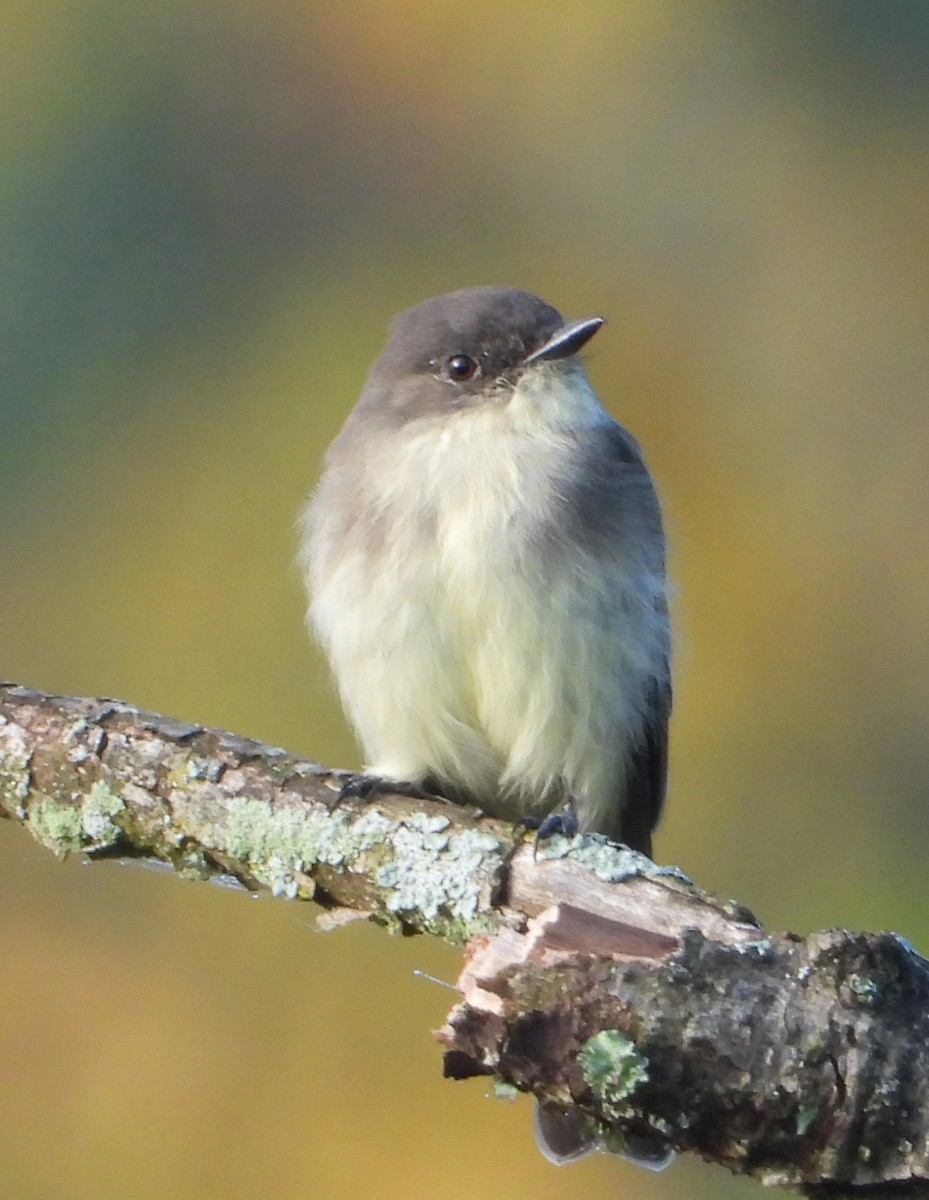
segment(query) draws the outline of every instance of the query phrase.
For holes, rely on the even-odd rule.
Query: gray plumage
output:
[[[671,706],[670,653],[662,524],[655,490],[635,440],[598,404],[576,352],[600,326],[597,320],[566,325],[558,311],[528,293],[508,288],[473,288],[433,298],[400,315],[347,423],[329,450],[323,480],[305,508],[301,554],[311,597],[309,618],[332,664],[346,710],[359,735],[371,774],[435,787],[444,794],[504,817],[543,816],[571,798],[584,830],[597,830],[648,853],[665,791],[668,720]]]

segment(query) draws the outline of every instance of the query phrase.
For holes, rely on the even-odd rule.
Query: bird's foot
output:
[[[524,828],[536,830],[533,849],[535,855],[538,850],[539,843],[557,834],[569,838],[574,837],[579,831],[579,819],[573,799],[569,797],[562,807],[551,812],[543,818],[528,816],[522,818],[520,823]]]
[[[368,802],[381,795],[399,795],[415,799],[442,800],[440,796],[417,783],[394,780],[380,776],[361,773],[350,773],[345,776],[341,785],[336,802],[338,804],[349,799],[357,799]]]

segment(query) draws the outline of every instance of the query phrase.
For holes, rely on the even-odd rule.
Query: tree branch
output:
[[[447,804],[392,796],[364,806],[336,803],[341,774],[251,740],[146,713],[116,701],[54,697],[6,684],[0,687],[0,814],[18,821],[55,854],[156,857],[195,877],[232,877],[245,885],[371,917],[400,930],[432,932],[468,945],[458,1003],[441,1032],[448,1076],[490,1074],[541,1099],[580,1106],[614,1144],[620,1135],[646,1135],[774,1184],[790,1184],[819,1195],[929,1195],[929,965],[895,936],[828,931],[811,935],[765,934],[745,909],[701,891],[680,874],[597,837],[549,840],[537,852],[508,824]]]

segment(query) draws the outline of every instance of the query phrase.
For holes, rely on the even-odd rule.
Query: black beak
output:
[[[555,361],[575,354],[583,347],[604,323],[604,318],[597,317],[570,322],[558,329],[543,345],[526,357],[523,365],[528,365],[542,361]]]

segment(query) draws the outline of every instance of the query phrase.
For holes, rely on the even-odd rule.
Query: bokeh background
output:
[[[644,444],[663,493],[673,548],[678,643],[671,796],[657,856],[753,907],[772,928],[890,927],[928,951],[929,409],[929,9],[919,0],[811,0],[790,4],[706,0],[598,0],[513,4],[435,0],[5,0],[2,5],[0,587],[0,672],[52,692],[105,695],[268,740],[343,767],[358,763],[320,659],[304,635],[293,520],[395,311],[434,293],[474,283],[512,283],[538,292],[572,317],[603,314],[610,322],[588,354],[594,384]],[[757,1187],[690,1159],[655,1177],[603,1156],[559,1172],[534,1152],[528,1103],[491,1100],[480,1083],[446,1084],[431,1034],[454,997],[411,972],[455,978],[457,954],[425,939],[397,940],[368,925],[318,935],[311,907],[257,899],[138,867],[55,862],[15,827],[0,827],[0,1191],[20,1198],[457,1197],[748,1197]]]

